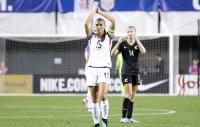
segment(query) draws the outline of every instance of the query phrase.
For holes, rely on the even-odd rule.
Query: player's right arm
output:
[[[85,56],[86,64],[89,60],[89,58],[90,50],[89,43],[85,49]]]
[[[84,24],[85,27],[85,31],[88,38],[91,34],[92,32],[92,30],[90,28],[90,23],[92,20],[97,11],[98,7],[98,4],[95,4],[93,8],[93,11],[90,13],[85,22],[85,26]]]
[[[118,49],[120,44],[122,43],[123,39],[124,38],[120,37],[117,43],[114,47],[111,52],[111,56],[115,55],[120,51]]]

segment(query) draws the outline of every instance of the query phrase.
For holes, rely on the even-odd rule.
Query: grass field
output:
[[[92,123],[91,114],[83,107],[82,102],[83,97],[65,96],[4,96],[0,96],[0,127],[91,127]],[[136,119],[142,122],[138,124],[123,124],[119,122],[120,118],[121,110],[121,105],[122,97],[116,97],[112,96],[114,97],[109,97],[110,104],[109,123],[110,127],[200,127],[200,97],[188,96],[182,97],[178,96],[174,97],[168,96],[138,96],[136,100],[135,109],[134,114]]]

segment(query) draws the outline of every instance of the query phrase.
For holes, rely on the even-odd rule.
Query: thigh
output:
[[[125,94],[130,96],[131,94],[132,96],[132,84],[130,83],[126,83],[125,85],[124,83],[124,88]]]
[[[138,85],[134,85],[133,87],[132,85],[132,94],[134,98],[136,94],[138,89]]]
[[[110,69],[108,68],[98,68],[97,71],[97,82],[98,84],[103,83],[111,84],[110,83]]]
[[[94,68],[89,67],[87,68],[86,77],[87,82],[86,80],[87,83],[87,86],[96,86],[97,84],[97,77],[96,68]]]

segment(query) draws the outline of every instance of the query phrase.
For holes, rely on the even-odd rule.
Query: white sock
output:
[[[109,104],[108,100],[104,100],[106,101],[101,101],[101,105],[102,117],[104,119],[108,119],[109,105]]]
[[[92,102],[92,98],[90,92],[90,90],[88,90],[87,94],[87,98],[86,96],[88,103],[88,108],[91,109],[92,109],[93,103]]]
[[[98,124],[100,121],[100,112],[99,103],[93,103],[92,114],[92,116],[94,124]]]

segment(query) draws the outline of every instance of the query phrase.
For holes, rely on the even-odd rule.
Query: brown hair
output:
[[[105,26],[105,20],[102,18],[97,18],[96,21],[102,21],[104,24]]]

